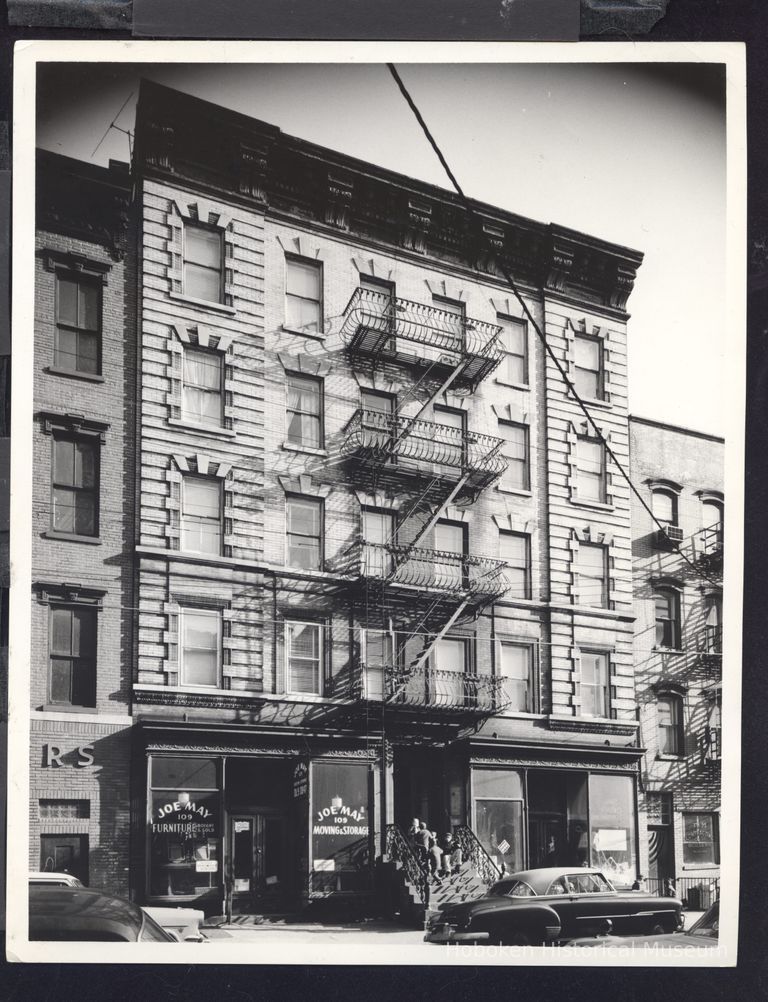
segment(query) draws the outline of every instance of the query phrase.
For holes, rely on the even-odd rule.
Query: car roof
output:
[[[142,909],[127,900],[92,889],[42,884],[36,885],[29,886],[29,912],[30,938],[34,938],[33,933],[39,934],[65,926],[83,931],[109,931],[123,933],[125,939],[137,939],[145,919]]]
[[[562,876],[569,875],[597,874],[604,878],[604,875],[600,869],[588,867],[573,866],[571,867],[554,867],[538,868],[515,872],[500,877],[498,882],[506,882],[514,880],[518,880],[527,884],[538,894],[544,894],[553,881]]]

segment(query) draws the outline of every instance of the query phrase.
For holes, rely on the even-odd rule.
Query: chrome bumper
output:
[[[489,940],[489,932],[480,931],[470,932],[472,931],[462,932],[447,924],[442,924],[428,930],[425,934],[424,942],[441,943],[476,942]]]

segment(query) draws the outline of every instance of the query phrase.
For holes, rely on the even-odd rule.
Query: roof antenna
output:
[[[133,90],[124,101],[119,110],[110,123],[91,154],[91,159],[93,158],[105,139],[111,129],[122,132],[129,136],[129,149],[132,157],[131,141],[132,137],[132,133],[115,125],[117,120],[124,109],[135,92]]]

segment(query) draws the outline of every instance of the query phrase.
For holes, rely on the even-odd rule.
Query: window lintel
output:
[[[60,414],[41,410],[38,415],[42,422],[42,432],[49,435],[56,431],[81,436],[98,437],[103,444],[106,440],[106,432],[111,426],[107,423],[87,418],[83,415],[74,413]]]

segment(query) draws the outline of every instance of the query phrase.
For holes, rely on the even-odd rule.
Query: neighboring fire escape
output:
[[[433,709],[482,715],[495,713],[504,705],[503,681],[491,671],[477,671],[472,659],[439,661],[452,627],[500,597],[508,588],[505,562],[469,553],[461,525],[442,523],[450,506],[468,506],[506,470],[501,439],[468,430],[462,413],[439,407],[447,391],[470,393],[493,371],[503,354],[499,344],[500,328],[436,306],[407,301],[388,291],[359,287],[345,310],[341,331],[347,352],[358,371],[383,374],[407,370],[414,380],[397,399],[366,401],[347,424],[341,454],[356,467],[356,483],[367,485],[370,493],[398,499],[398,511],[364,513],[362,535],[353,558],[356,588],[372,618],[380,617],[380,630],[366,629],[359,656],[360,698],[391,707]]]
[[[693,629],[693,643],[685,645],[693,672],[701,684],[701,692],[706,695],[709,705],[709,719],[704,730],[703,760],[711,768],[719,768],[721,756],[722,627],[722,602],[721,598],[724,549],[724,531],[721,518],[717,523],[701,529],[688,538],[679,526],[669,525],[657,531],[657,545],[687,558],[687,565],[693,574],[699,573],[701,585],[710,591],[706,601],[705,621]]]

